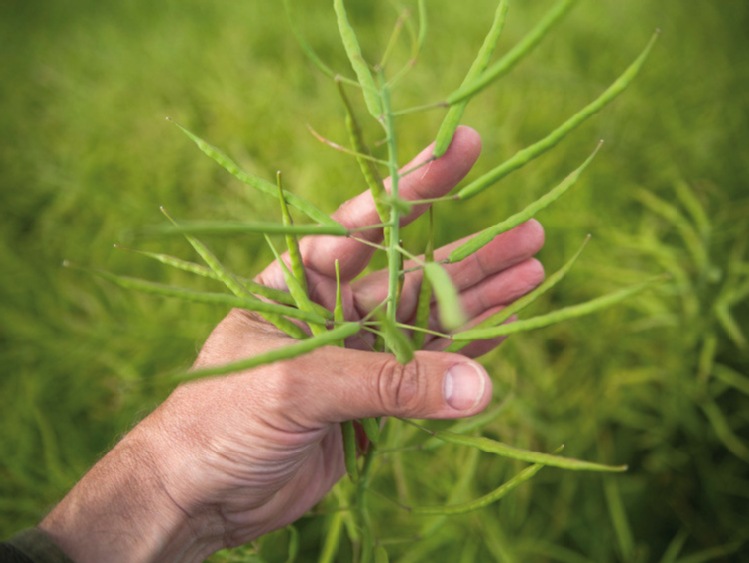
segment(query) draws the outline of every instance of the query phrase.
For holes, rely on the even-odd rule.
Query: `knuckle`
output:
[[[425,385],[418,362],[411,362],[405,365],[401,364],[393,357],[383,364],[376,376],[376,385],[381,404],[384,412],[396,416],[415,416],[421,412],[426,390]]]

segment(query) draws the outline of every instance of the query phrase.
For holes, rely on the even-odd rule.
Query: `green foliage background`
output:
[[[531,143],[600,93],[638,53],[657,26],[664,32],[642,74],[622,97],[548,154],[467,204],[438,211],[441,243],[493,223],[539,196],[579,163],[601,137],[607,144],[573,192],[540,217],[548,232],[541,257],[550,272],[562,264],[588,231],[594,239],[571,276],[537,310],[578,302],[665,271],[672,281],[604,314],[511,339],[487,358],[501,409],[483,432],[513,445],[550,451],[565,442],[567,455],[631,466],[625,475],[604,476],[547,469],[499,504],[465,517],[415,520],[388,503],[375,504],[377,534],[398,561],[671,561],[740,560],[749,543],[749,355],[746,348],[749,220],[749,98],[749,4],[733,2],[583,0],[531,57],[471,105],[463,120],[481,132],[485,149],[472,177]],[[279,1],[132,2],[5,0],[0,7],[0,266],[0,536],[34,523],[122,433],[169,393],[153,376],[189,362],[223,311],[127,293],[60,266],[63,259],[173,283],[197,283],[112,246],[134,227],[160,222],[159,204],[177,217],[197,219],[255,218],[276,214],[275,203],[250,196],[163,118],[168,114],[233,155],[246,168],[270,179],[281,168],[291,189],[329,209],[363,189],[355,163],[311,138],[306,123],[332,139],[346,139],[333,83],[313,70],[292,38]],[[495,4],[489,0],[429,1],[430,29],[424,54],[396,97],[398,106],[437,101],[456,87],[479,45]],[[514,464],[448,447],[392,457],[398,479],[376,482],[377,489],[428,504],[477,497],[517,470]],[[330,1],[297,2],[299,25],[320,54],[336,68],[347,71]],[[350,1],[351,15],[368,53],[379,53],[396,15],[392,2]],[[248,237],[211,244],[236,271],[250,275],[271,258],[258,239]],[[441,112],[402,118],[401,155],[413,154],[435,136]],[[514,2],[500,48],[507,50],[552,2]],[[299,522],[303,560],[314,560],[332,516],[313,516]],[[285,531],[263,541],[259,551],[268,561],[284,560]],[[179,239],[138,241],[139,247],[191,256]],[[415,226],[410,239],[417,249],[421,231]],[[240,551],[216,560],[244,557]]]

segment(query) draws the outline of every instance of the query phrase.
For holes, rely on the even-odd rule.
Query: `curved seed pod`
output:
[[[109,280],[124,288],[185,300],[209,304],[223,304],[232,307],[240,307],[244,309],[253,310],[254,304],[260,302],[254,295],[248,295],[237,298],[225,293],[207,293],[158,284],[149,281],[119,276],[115,276]],[[248,280],[239,280],[248,291],[287,305],[294,305],[293,301],[288,293],[270,288]],[[280,315],[266,310],[263,315],[267,321],[293,338],[307,338],[307,333],[297,325]],[[320,305],[313,311],[323,318],[327,318],[329,311]],[[208,267],[199,274],[217,280],[218,276]],[[295,308],[287,308],[283,314],[287,316],[294,316],[289,314]],[[205,268],[199,264],[185,263],[200,268]],[[98,275],[105,276],[105,272],[98,272]],[[198,271],[191,268],[187,271]],[[213,297],[204,297],[209,294]],[[222,295],[229,299],[221,298]]]
[[[299,532],[293,525],[289,525],[286,529],[288,530],[290,535],[288,543],[288,548],[287,563],[292,563],[296,561],[299,553]]]
[[[336,73],[328,66],[321,59],[304,38],[302,34],[294,23],[291,12],[291,4],[289,0],[284,0],[284,6],[289,24],[290,29],[296,40],[305,54],[316,67],[324,74],[332,78],[336,78]]]
[[[709,251],[699,231],[681,211],[678,207],[644,189],[639,189],[634,195],[646,207],[663,218],[676,228],[699,271],[708,271],[710,267]]]
[[[201,242],[197,239],[185,233],[185,237],[191,245],[206,263],[220,281],[235,295],[246,298],[256,299],[248,290],[232,273],[228,271],[213,253]],[[299,326],[280,316],[272,313],[266,315],[266,319],[278,328],[294,338],[306,338],[306,334]],[[162,206],[161,211],[173,225],[175,228],[179,226],[175,220],[173,220]]]
[[[702,202],[700,202],[693,189],[684,180],[676,182],[674,187],[677,197],[691,217],[701,236],[705,236],[712,228],[710,218]]]
[[[497,224],[482,231],[465,243],[452,251],[449,257],[449,262],[456,262],[465,258],[490,242],[494,237],[515,227],[531,219],[540,211],[554,202],[567,192],[577,181],[582,173],[596,155],[602,144],[600,141],[595,150],[579,167],[572,172],[557,186],[521,211]]]
[[[310,225],[287,225],[276,223],[244,221],[183,221],[178,225],[148,228],[148,233],[165,235],[180,234],[233,235],[237,234],[260,233],[279,235],[323,235],[346,236],[350,234],[348,230],[340,224]]]
[[[744,375],[737,371],[727,366],[720,364],[713,365],[713,375],[724,383],[734,388],[749,397],[749,376]]]
[[[304,291],[307,292],[307,278],[298,240],[295,234],[291,233],[287,233],[285,237],[291,265],[292,272]],[[288,227],[293,227],[293,220],[290,213],[284,196],[284,192],[282,184],[282,176],[280,170],[277,173],[277,182],[279,199],[282,212],[282,216],[283,224]]]
[[[340,275],[340,264],[338,259],[335,260],[336,284],[336,299],[333,314],[333,321],[338,324],[345,322],[342,294],[342,289]],[[345,347],[345,343],[342,339],[337,345],[341,347]]]
[[[388,554],[386,550],[383,546],[380,545],[375,548],[374,555],[374,563],[389,563],[389,558]]]
[[[520,485],[533,477],[544,466],[540,464],[535,464],[520,472],[515,477],[503,484],[493,491],[479,498],[472,501],[444,506],[426,507],[416,507],[409,510],[414,514],[425,515],[448,515],[461,514],[482,508],[490,504],[499,500]]]
[[[702,409],[706,416],[713,430],[720,441],[733,455],[749,464],[749,448],[739,436],[731,429],[731,425],[722,412],[720,407],[716,404],[714,400],[710,400],[702,405]]]
[[[379,440],[380,432],[380,423],[379,419],[375,418],[364,418],[359,421],[368,439],[372,444],[376,444]]]
[[[203,277],[218,280],[218,276],[209,268],[201,264],[181,259],[170,255],[128,248],[115,244],[115,248],[127,250],[155,260],[165,265],[170,266],[176,269],[197,275]]]
[[[427,329],[431,310],[431,303],[433,292],[431,283],[426,276],[422,276],[422,280],[419,292],[414,325],[419,328]],[[429,236],[424,254],[425,262],[434,262],[434,207],[430,206],[429,211]],[[412,341],[415,349],[421,349],[425,343],[426,331],[413,331]]]
[[[336,285],[336,302],[334,310],[333,317],[335,322],[340,323],[344,321],[344,311],[342,297],[342,291],[340,275],[340,263],[338,259],[335,259]]]
[[[250,294],[243,285],[236,279],[232,273],[227,270],[216,256],[200,241],[194,237],[184,234],[185,238],[213,272],[220,281],[234,294],[238,296],[247,296]],[[168,214],[165,208],[161,207],[161,212],[172,224],[175,228],[179,226],[177,222]]]
[[[731,311],[731,306],[735,303],[742,301],[745,297],[741,292],[729,292],[718,299],[713,306],[717,320],[727,335],[739,349],[744,349],[747,345],[747,338],[744,334],[740,325],[736,322],[735,317]]]
[[[475,59],[471,65],[462,83],[461,88],[473,82],[480,77],[488,65],[504,27],[509,4],[508,0],[500,0],[496,9],[492,25]],[[452,104],[443,120],[437,135],[433,154],[435,158],[439,158],[447,151],[467,105],[468,99],[463,100]]]
[[[356,154],[356,159],[366,183],[369,188],[379,216],[382,222],[386,223],[389,219],[389,210],[384,201],[386,194],[383,182],[375,163],[368,157],[372,155],[364,142],[361,129],[350,102],[344,91],[343,84],[338,80],[338,90],[344,106],[346,127],[352,147]]]
[[[572,257],[557,271],[531,292],[519,298],[503,309],[472,328],[472,330],[482,329],[496,326],[505,323],[508,319],[521,310],[535,301],[544,294],[554,287],[565,277],[584,249],[590,239],[590,235],[588,235],[580,247]],[[444,350],[450,352],[455,352],[461,349],[470,343],[469,341],[454,341]]]
[[[166,297],[172,297],[192,302],[242,308],[264,314],[279,315],[319,324],[325,324],[325,319],[316,313],[302,311],[296,308],[245,297],[224,293],[202,292],[158,283],[131,277],[121,276],[104,271],[85,268],[76,266],[76,268],[95,274],[123,288]],[[68,263],[64,263],[68,267],[73,267]]]
[[[393,51],[403,30],[404,26],[410,17],[409,10],[407,9],[401,9],[399,15],[394,24],[380,60],[374,67],[381,69],[386,67],[389,61]]]
[[[434,262],[424,264],[424,275],[430,280],[438,306],[440,317],[440,321],[443,327],[448,330],[452,330],[464,325],[466,321],[465,315],[460,304],[460,298],[448,273],[438,264]]]
[[[296,305],[300,310],[311,312],[315,309],[314,304],[307,294],[306,290],[296,278],[282,259],[269,237],[266,235],[266,240],[278,264],[282,271],[286,285]],[[310,330],[314,336],[327,332],[325,323],[309,323]]]
[[[156,253],[134,249],[129,249],[117,245],[118,248],[124,249],[150,258],[169,266],[210,279],[219,280],[215,272],[206,266],[172,256],[160,253]],[[241,277],[235,277],[246,289],[250,293],[262,296],[276,302],[288,305],[295,305],[294,300],[288,292],[265,286],[247,278]],[[334,318],[328,310],[319,304],[315,304],[315,312],[328,319]]]
[[[452,105],[460,102],[475,95],[496,80],[507,73],[525,56],[532,51],[548,33],[551,27],[557,23],[562,17],[568,13],[577,0],[560,0],[557,5],[544,16],[533,29],[504,56],[480,75],[478,79],[468,84],[464,84],[447,98],[447,103]]]
[[[248,173],[241,169],[233,160],[220,150],[202,139],[178,123],[174,122],[200,149],[204,153],[241,182],[258,190],[268,195],[275,196],[277,188],[273,183]],[[289,203],[315,221],[323,225],[333,225],[337,223],[310,202],[287,191],[284,195]]]
[[[501,336],[542,328],[567,320],[590,314],[609,307],[651,286],[654,281],[663,280],[657,277],[656,279],[611,293],[580,304],[567,307],[547,314],[534,317],[529,319],[519,320],[511,323],[484,329],[472,329],[451,335],[454,340],[479,340],[495,338]]]
[[[364,100],[369,112],[375,119],[379,119],[383,112],[378,90],[373,76],[367,64],[362,55],[358,40],[348,18],[343,0],[334,0],[334,7],[337,17],[339,31],[346,54],[362,89]]]
[[[615,534],[622,560],[627,561],[632,561],[637,559],[634,537],[630,525],[628,521],[627,512],[619,490],[618,484],[620,480],[615,477],[609,476],[601,480],[603,485],[604,493],[611,521]],[[658,563],[667,563],[668,559],[663,557]]]
[[[333,345],[338,341],[355,335],[361,328],[359,324],[354,322],[341,325],[320,335],[314,337],[296,341],[288,346],[272,350],[256,356],[228,364],[193,371],[170,376],[171,380],[188,381],[203,377],[228,374],[251,369],[264,365],[297,357],[327,345]]]
[[[398,283],[396,295],[396,302],[400,304],[402,292],[405,281],[404,262],[404,257],[402,252],[397,253],[399,257],[398,270]],[[399,249],[402,249],[403,242],[401,238],[398,245]]]
[[[565,136],[590,117],[602,109],[624,91],[640,71],[659,35],[657,31],[653,36],[644,50],[616,81],[609,86],[599,97],[568,119],[559,127],[537,142],[519,151],[508,160],[469,184],[457,192],[456,198],[463,200],[470,198],[484,190],[517,169],[521,167],[550,149],[562,140]]]
[[[626,465],[614,466],[597,463],[540,452],[525,450],[513,447],[498,441],[483,437],[476,437],[453,433],[448,431],[432,431],[432,436],[449,443],[476,448],[485,453],[490,453],[513,459],[571,470],[614,472],[621,472],[627,469]]]
[[[393,86],[400,81],[402,77],[408,73],[413,67],[417,61],[423,47],[426,36],[426,11],[423,0],[417,0],[418,20],[419,18],[418,30],[415,29],[411,16],[411,10],[407,8],[402,11],[390,40],[388,44],[388,48],[378,65],[378,69],[384,68],[387,61],[387,57],[395,44],[394,41],[395,37],[400,31],[397,26],[405,27],[408,33],[410,39],[411,51],[409,58],[399,69],[391,74],[388,83]],[[442,105],[447,108],[447,103]]]
[[[407,337],[389,317],[380,311],[377,315],[379,323],[379,328],[383,335],[385,343],[389,351],[395,355],[399,363],[406,364],[413,359],[414,350],[410,341]]]
[[[336,280],[336,304],[334,310],[334,319],[336,323],[344,323],[344,312],[340,276],[340,264],[338,259],[335,260]],[[380,430],[378,419],[366,418],[359,421],[366,434],[368,439],[374,444],[378,441]],[[342,347],[346,344],[343,339],[335,344]],[[349,452],[345,452],[345,456],[349,456]],[[351,462],[347,462],[347,471],[348,465]],[[352,475],[351,470],[348,475]],[[355,474],[358,476],[358,472]],[[345,440],[344,445],[345,448]]]
[[[344,515],[348,516],[345,512],[340,511],[332,513],[326,524],[325,536],[323,544],[318,557],[318,563],[335,563],[336,557],[338,552],[340,541],[341,530],[344,523]]]
[[[428,27],[428,23],[425,2],[425,0],[418,0],[417,6],[419,17],[419,29],[417,41],[416,56],[421,51],[425,42]]]
[[[509,404],[514,397],[511,393],[500,404],[477,415],[466,419],[460,419],[450,427],[450,432],[457,434],[466,434],[484,427],[495,420],[502,414],[506,412]],[[445,445],[447,443],[435,437],[431,437],[418,446],[421,451],[429,451]]]
[[[359,473],[357,463],[357,455],[358,451],[356,433],[353,421],[345,421],[340,424],[341,428],[344,454],[344,462],[347,474],[354,483],[359,479]]]

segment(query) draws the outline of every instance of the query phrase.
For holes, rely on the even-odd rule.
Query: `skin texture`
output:
[[[319,501],[345,473],[339,422],[363,417],[388,416],[449,419],[474,415],[486,407],[491,397],[491,381],[483,367],[471,359],[498,345],[498,340],[473,343],[459,354],[440,352],[450,342],[432,336],[410,364],[400,366],[390,354],[371,352],[366,337],[353,337],[346,348],[324,347],[304,356],[228,376],[200,380],[178,387],[167,400],[120,441],[73,489],[40,525],[75,561],[197,561],[222,548],[243,544],[297,519]],[[447,266],[459,293],[471,325],[536,287],[543,280],[543,268],[532,256],[543,246],[543,228],[534,220],[502,235],[463,262]],[[302,239],[301,247],[313,299],[332,309],[336,298],[335,259],[340,260],[345,314],[348,320],[360,319],[386,296],[387,276],[383,271],[355,279],[368,263],[374,249],[356,240],[319,236]],[[195,368],[219,365],[290,344],[289,338],[252,313],[235,309],[214,329],[197,358]],[[472,129],[459,128],[448,153],[400,180],[400,195],[405,199],[435,198],[447,193],[465,176],[479,155],[480,139]],[[332,217],[349,228],[380,223],[370,195],[366,192],[342,205]],[[398,318],[406,323],[413,319],[421,274],[415,271],[406,277]],[[262,284],[285,289],[279,264],[271,264],[256,278]],[[378,230],[366,230],[360,236],[376,243],[382,236]],[[433,148],[427,147],[407,168],[429,159]],[[417,205],[402,224],[407,224],[427,209]],[[455,243],[437,251],[437,258],[446,255]],[[432,315],[431,328],[439,330],[436,315]]]

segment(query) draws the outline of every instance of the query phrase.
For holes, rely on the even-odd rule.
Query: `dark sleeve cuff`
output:
[[[10,539],[0,545],[0,563],[74,563],[44,532],[36,528],[31,528],[18,533]]]

